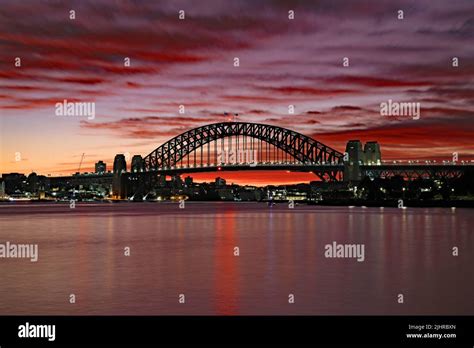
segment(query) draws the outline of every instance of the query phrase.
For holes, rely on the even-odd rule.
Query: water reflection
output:
[[[287,205],[233,204],[189,203],[184,210],[172,204],[77,205],[74,213],[62,206],[34,205],[20,210],[10,207],[0,209],[0,241],[39,242],[40,260],[36,265],[24,260],[0,259],[0,314],[216,314],[220,315],[267,314],[474,314],[472,266],[474,260],[473,213],[465,209],[396,209],[296,206],[291,212]],[[365,262],[358,262],[353,259],[329,259],[324,257],[324,246],[333,242],[365,244]],[[401,307],[395,300],[398,293],[405,294],[406,303]],[[78,301],[73,307],[68,303],[70,293],[76,293]],[[179,293],[186,293],[186,305],[178,304]],[[459,246],[459,257],[452,257],[452,247]],[[131,247],[131,257],[124,257],[125,246]],[[295,304],[288,304],[289,293],[295,294]],[[234,256],[234,247],[239,247],[240,256]]]
[[[240,248],[235,236],[236,213],[232,210],[227,210],[224,215],[220,215],[216,218],[215,229],[215,284],[214,293],[216,314],[223,315],[233,315],[238,314],[238,305],[237,301],[238,295],[238,260],[240,256],[233,253],[240,253]],[[239,248],[238,250],[233,249],[236,247]]]

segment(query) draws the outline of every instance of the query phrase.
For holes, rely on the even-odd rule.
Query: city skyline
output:
[[[473,33],[472,4],[460,1],[454,9],[445,2],[428,2],[383,1],[365,7],[363,2],[316,3],[303,1],[294,4],[282,2],[252,4],[248,1],[237,1],[224,5],[216,1],[206,1],[207,6],[198,6],[190,2],[165,2],[136,5],[132,2],[91,4],[87,2],[20,4],[7,0],[3,6],[0,36],[0,129],[1,139],[0,164],[3,173],[12,172],[64,175],[76,172],[84,152],[82,171],[93,171],[94,163],[102,159],[110,167],[116,152],[146,155],[171,138],[185,131],[205,124],[225,121],[236,112],[238,121],[273,124],[298,131],[343,152],[348,140],[379,141],[386,159],[451,160],[454,152],[460,159],[472,160],[474,154],[472,85],[474,66],[470,58],[474,50],[469,43]],[[256,184],[295,183],[316,179],[312,174],[283,172],[218,173],[230,182]],[[390,100],[421,103],[420,119],[381,116],[380,104]],[[95,102],[95,118],[55,116],[55,105],[64,101]],[[192,174],[198,180],[212,180],[217,174]],[[14,66],[17,57],[21,57],[21,66]],[[179,105],[185,105],[185,114],[179,112]],[[344,57],[350,58],[348,66],[343,66]],[[458,57],[458,67],[453,66],[453,57]],[[294,105],[294,115],[288,112],[289,105]],[[403,19],[397,18],[399,9],[403,11]],[[185,11],[184,19],[178,18],[181,10]],[[126,58],[130,58],[130,66],[123,65]],[[234,66],[235,57],[239,58],[239,67]],[[289,11],[294,11],[294,19],[289,19]]]

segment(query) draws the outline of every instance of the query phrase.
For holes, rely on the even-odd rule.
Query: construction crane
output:
[[[82,153],[82,154],[78,170],[79,174],[80,172],[80,171],[83,161],[85,154],[86,153]]]
[[[82,165],[85,154],[86,153],[82,153],[81,159],[79,164],[78,173],[79,174],[80,174],[80,170]],[[75,199],[76,189],[74,184],[73,192],[73,196]]]

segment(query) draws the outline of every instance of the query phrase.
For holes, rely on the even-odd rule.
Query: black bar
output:
[[[8,348],[13,345],[31,345],[100,344],[125,344],[130,345],[149,344],[284,344],[292,346],[298,344],[389,344],[393,345],[434,346],[442,345],[447,347],[460,346],[472,347],[474,340],[474,328],[472,316],[301,316],[122,316],[1,316],[0,321],[0,346]],[[47,338],[18,338],[19,326],[27,323],[37,325],[55,325],[55,340],[50,343]],[[407,338],[407,334],[428,333],[456,334],[456,338]],[[431,325],[433,329],[409,329],[409,325]],[[455,325],[455,329],[435,329],[436,325]]]

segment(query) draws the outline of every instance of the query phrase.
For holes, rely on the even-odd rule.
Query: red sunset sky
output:
[[[82,153],[86,156],[81,170],[92,171],[95,161],[105,160],[110,168],[116,152],[146,155],[170,138],[197,126],[225,120],[223,112],[240,113],[238,120],[279,125],[310,136],[342,152],[349,139],[376,140],[381,144],[383,159],[424,159],[450,160],[456,151],[460,160],[474,160],[474,89],[473,1],[218,1],[6,1],[0,8],[0,173],[17,172],[62,175],[77,171]],[[311,174],[247,172],[223,174],[229,181],[252,184],[298,182],[316,179]],[[92,120],[82,117],[59,117],[55,115],[55,104],[64,100],[96,102],[96,117]],[[421,117],[417,120],[407,117],[384,117],[380,115],[380,103],[390,100],[421,103]],[[178,114],[179,104],[186,105],[186,114]],[[459,57],[459,67],[452,67],[452,57]],[[198,176],[211,181],[217,173]],[[124,57],[131,58],[131,67],[124,67]],[[233,67],[234,57],[240,58],[240,67]],[[288,114],[289,104],[295,105],[295,114]],[[349,67],[343,67],[343,57],[349,57]],[[185,11],[185,20],[178,19],[180,9]],[[293,21],[288,18],[289,10],[296,12]],[[399,9],[404,12],[404,20],[397,19]],[[14,66],[16,57],[21,58],[21,67]],[[70,10],[75,10],[75,19],[70,19]]]

